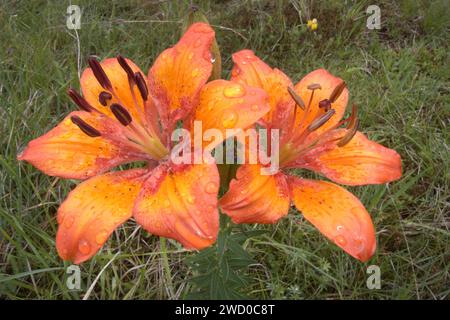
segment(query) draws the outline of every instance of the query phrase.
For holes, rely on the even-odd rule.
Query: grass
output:
[[[198,1],[216,29],[224,65],[223,76],[228,78],[231,68],[230,53],[249,47],[270,64],[284,70],[295,82],[314,68],[324,67],[347,81],[352,99],[360,106],[362,129],[371,138],[398,151],[403,158],[404,172],[402,180],[386,185],[349,188],[363,201],[372,216],[377,230],[378,251],[369,263],[359,263],[329,243],[295,211],[274,226],[243,226],[244,230],[266,230],[264,234],[246,240],[246,249],[255,261],[247,272],[250,282],[241,293],[255,299],[448,299],[450,291],[449,172],[448,122],[449,118],[449,18],[444,1],[377,1],[381,9],[382,30],[368,30],[365,26],[367,1],[246,1]],[[192,288],[186,280],[192,274],[185,261],[187,254],[172,242],[168,242],[170,276],[172,287],[167,286],[158,238],[151,236],[131,221],[118,229],[99,253],[81,266],[82,290],[72,292],[66,288],[66,263],[60,260],[55,249],[56,209],[76,182],[47,177],[29,165],[16,162],[16,154],[32,139],[49,130],[74,108],[65,94],[68,85],[78,87],[78,76],[87,56],[94,54],[102,58],[120,53],[132,59],[146,72],[159,52],[179,39],[180,19],[186,14],[187,1],[76,1],[82,9],[82,28],[77,33],[66,28],[65,17],[68,1],[17,1],[7,0],[0,4],[0,139],[0,298],[17,299],[150,299],[183,298]],[[366,269],[372,263],[381,269],[381,290],[371,290],[366,287]],[[314,17],[319,20],[319,28],[315,34],[305,30],[306,19]]]

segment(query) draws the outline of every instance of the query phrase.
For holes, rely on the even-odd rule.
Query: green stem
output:
[[[170,297],[168,298],[172,298],[174,295],[174,289],[173,285],[171,272],[170,270],[168,257],[167,253],[166,242],[166,238],[160,237],[160,247],[163,266],[163,271],[169,291]]]

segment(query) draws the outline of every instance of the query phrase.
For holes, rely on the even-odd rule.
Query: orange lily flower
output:
[[[71,88],[68,93],[81,110],[70,113],[62,122],[49,132],[31,142],[17,158],[29,162],[48,175],[72,179],[86,179],[73,190],[59,208],[57,216],[59,226],[56,238],[57,250],[62,259],[80,263],[92,257],[104,244],[114,229],[132,217],[150,233],[177,240],[187,249],[203,249],[216,241],[219,224],[217,197],[219,185],[219,175],[215,164],[174,164],[169,157],[172,147],[171,134],[178,121],[184,120],[184,126],[188,128],[193,119],[203,119],[203,129],[209,129],[208,123],[213,123],[216,129],[224,129],[224,125],[216,120],[243,109],[246,116],[228,126],[232,128],[245,128],[251,125],[269,110],[265,92],[261,89],[222,80],[207,82],[212,70],[211,54],[210,50],[215,34],[209,25],[195,22],[186,32],[175,46],[164,51],[156,60],[146,77],[133,62],[120,56],[99,62],[93,58],[88,59],[90,67],[85,70],[80,79],[83,97]],[[146,168],[106,172],[119,165],[136,161],[146,161]],[[225,93],[235,92],[238,87],[239,96]],[[256,110],[250,106],[261,106]]]
[[[359,200],[347,190],[331,182],[300,178],[289,174],[289,169],[295,168],[310,169],[337,183],[349,185],[382,184],[401,178],[401,158],[396,152],[368,139],[363,133],[358,131],[358,122],[355,106],[349,118],[342,120],[348,100],[349,95],[344,81],[321,69],[311,72],[294,86],[289,78],[281,70],[271,68],[257,57],[249,49],[233,54],[234,65],[231,80],[263,89],[268,93],[271,111],[262,118],[260,124],[268,129],[279,129],[279,171],[273,175],[260,175],[260,164],[244,164],[237,170],[236,179],[231,181],[229,190],[222,198],[219,203],[223,211],[236,223],[274,223],[288,213],[291,201],[307,220],[320,230],[324,235],[352,256],[362,261],[367,261],[373,254],[376,248],[375,232],[370,216]],[[347,128],[338,128],[345,124]]]

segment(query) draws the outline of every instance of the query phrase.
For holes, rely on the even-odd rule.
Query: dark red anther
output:
[[[107,106],[108,102],[108,101],[112,99],[112,94],[108,92],[104,91],[102,91],[99,95],[99,101],[103,106]]]
[[[91,112],[93,109],[91,105],[81,96],[78,92],[71,88],[70,87],[67,91],[67,92],[69,96],[72,100],[80,109],[84,111]]]
[[[335,114],[335,110],[333,109],[331,109],[321,116],[317,118],[308,126],[308,130],[311,131],[312,131],[316,130],[322,126]]]
[[[135,79],[133,70],[131,68],[124,57],[120,55],[118,55],[117,58],[118,61],[123,70],[127,73],[128,79],[128,80],[130,83],[130,85],[135,83]]]
[[[112,85],[104,70],[103,69],[100,64],[95,57],[89,57],[88,59],[88,63],[91,69],[99,84],[105,89],[109,91],[112,91]]]
[[[333,103],[337,100],[343,91],[346,87],[346,85],[345,81],[342,81],[335,87],[329,98],[329,100]]]
[[[122,125],[126,126],[130,124],[132,120],[132,118],[129,112],[122,106],[119,104],[115,103],[111,105],[110,108],[112,112],[116,118]]]
[[[331,103],[330,100],[326,99],[319,101],[319,108],[322,108],[326,110],[324,111],[328,111],[331,107]]]
[[[148,88],[146,82],[144,78],[140,72],[136,72],[134,75],[135,77],[135,81],[139,90],[140,93],[143,100],[146,101],[148,96]]]
[[[101,136],[101,133],[96,129],[87,123],[78,116],[75,115],[70,118],[73,123],[79,127],[82,132],[91,137],[96,137]]]

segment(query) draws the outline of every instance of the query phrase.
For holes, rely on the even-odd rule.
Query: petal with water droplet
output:
[[[288,181],[291,192],[292,199],[297,209],[301,211],[306,219],[321,231],[320,232],[349,254],[354,257],[364,262],[368,260],[374,254],[376,247],[375,233],[372,221],[370,216],[359,200],[351,193],[345,189],[332,183],[324,181],[318,181],[298,178],[290,176]]]
[[[96,253],[116,228],[131,217],[133,205],[142,184],[145,179],[143,175],[149,171],[140,169],[114,172],[94,177],[79,184],[67,197],[58,210],[58,216],[63,216],[63,219],[58,219],[60,223],[56,239],[56,244],[59,255],[65,260],[71,261],[77,264],[86,261]]]

